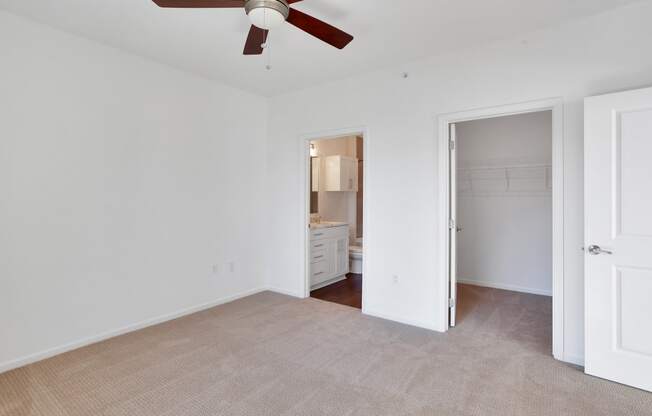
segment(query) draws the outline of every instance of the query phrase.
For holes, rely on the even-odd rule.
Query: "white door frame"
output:
[[[438,224],[439,230],[439,250],[438,257],[440,266],[439,293],[441,309],[440,327],[447,331],[449,327],[448,317],[449,299],[449,266],[448,262],[449,250],[448,232],[450,215],[449,210],[449,124],[467,121],[552,110],[552,182],[553,228],[552,232],[553,248],[552,282],[553,294],[553,356],[557,359],[565,361],[564,352],[564,211],[564,113],[562,97],[543,100],[444,114],[437,117],[438,129],[439,174],[438,178],[439,212]]]
[[[310,230],[308,226],[310,222],[310,203],[309,194],[311,190],[310,175],[310,142],[316,140],[332,139],[349,136],[362,135],[363,139],[363,152],[364,156],[363,173],[363,218],[364,222],[363,233],[363,269],[365,273],[362,283],[362,312],[365,313],[365,307],[366,283],[369,277],[367,272],[369,261],[369,238],[371,226],[368,214],[369,189],[368,185],[369,171],[369,137],[368,129],[363,126],[318,132],[302,135],[299,140],[300,152],[300,168],[299,180],[300,190],[299,195],[301,199],[298,205],[302,207],[303,213],[299,217],[301,221],[298,225],[304,254],[301,258],[302,293],[304,298],[310,297]]]

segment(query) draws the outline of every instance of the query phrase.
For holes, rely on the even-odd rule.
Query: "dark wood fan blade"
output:
[[[257,27],[252,25],[249,32],[246,42],[244,50],[244,55],[258,55],[262,54],[264,50],[262,46],[267,40],[268,31]]]
[[[339,49],[343,49],[345,47],[353,40],[353,36],[346,33],[320,20],[306,14],[295,9],[291,9],[287,20],[288,22],[309,34]]]
[[[288,0],[288,3],[291,4],[302,1],[303,0]]]
[[[153,0],[159,7],[174,8],[239,8],[244,7],[245,0]]]

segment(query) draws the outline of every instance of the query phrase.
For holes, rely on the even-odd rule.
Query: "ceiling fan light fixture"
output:
[[[286,22],[308,34],[338,49],[343,49],[353,40],[353,36],[329,24],[289,6],[303,0],[153,0],[159,7],[172,8],[191,8],[244,9],[252,24],[249,31],[243,52],[244,55],[260,55],[264,53],[268,31],[281,25]]]
[[[257,27],[266,30],[273,29],[280,26],[285,22],[289,15],[290,8],[286,0],[248,0],[245,4],[245,10],[252,24]]]

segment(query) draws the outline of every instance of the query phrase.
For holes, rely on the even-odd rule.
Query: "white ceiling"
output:
[[[345,49],[340,51],[317,40],[288,24],[270,34],[271,71],[265,71],[266,57],[243,56],[242,52],[249,25],[243,9],[160,9],[150,0],[0,0],[1,8],[116,47],[253,92],[269,96],[441,53],[523,33],[557,24],[570,19],[589,15],[638,1],[634,0],[305,0],[293,6],[355,35],[355,40]]]

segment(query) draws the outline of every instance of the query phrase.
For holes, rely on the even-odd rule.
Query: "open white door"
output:
[[[449,211],[450,215],[449,226],[449,247],[450,257],[449,261],[450,281],[449,293],[450,321],[450,326],[455,328],[456,322],[457,288],[457,258],[456,227],[457,207],[456,151],[456,124],[450,124],[449,136],[449,164],[450,170],[449,174],[450,180],[450,193],[449,198],[450,202]]]
[[[589,374],[646,390],[652,391],[652,89],[640,90],[588,98],[585,102],[585,288],[586,327],[585,348],[585,372]]]

